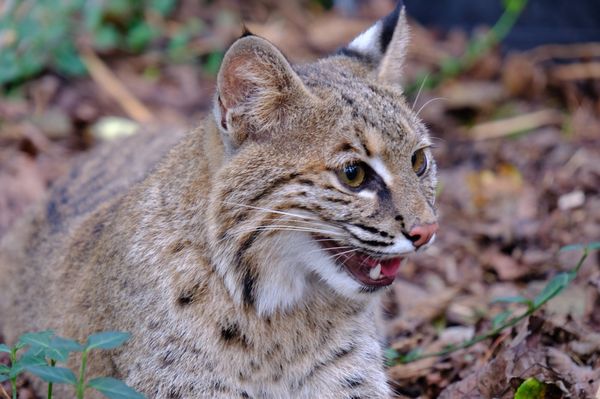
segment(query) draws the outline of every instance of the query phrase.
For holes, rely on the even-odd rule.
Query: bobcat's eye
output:
[[[351,164],[347,165],[337,172],[339,178],[343,183],[352,188],[357,188],[365,181],[366,173],[365,167],[360,163],[358,164]]]
[[[426,170],[428,165],[427,164],[427,158],[424,149],[419,149],[413,153],[411,160],[413,169],[417,176],[422,176]]]

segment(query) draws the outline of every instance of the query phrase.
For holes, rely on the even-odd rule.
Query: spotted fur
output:
[[[12,343],[24,331],[52,328],[60,334],[79,339],[99,330],[125,330],[133,336],[122,350],[93,354],[90,374],[117,376],[152,398],[384,398],[389,394],[373,315],[379,290],[365,288],[319,246],[318,237],[332,238],[341,245],[380,257],[414,252],[408,232],[414,225],[434,222],[435,163],[426,149],[429,165],[426,174],[417,177],[410,163],[414,151],[430,146],[426,129],[402,96],[398,74],[407,41],[406,21],[400,7],[335,55],[307,65],[291,66],[278,49],[262,38],[246,34],[229,48],[219,73],[214,113],[198,129],[185,135],[170,133],[139,135],[114,146],[105,147],[75,164],[71,173],[54,186],[47,201],[20,222],[0,246],[0,311],[4,336]],[[368,164],[370,180],[363,188],[352,189],[341,182],[336,172],[356,160]],[[73,394],[62,390],[60,398]]]

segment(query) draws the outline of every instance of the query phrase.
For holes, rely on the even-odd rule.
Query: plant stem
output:
[[[49,382],[48,385],[47,399],[52,399],[52,397],[53,383]],[[56,362],[54,361],[56,360],[51,359],[50,362],[51,367],[55,367]]]
[[[17,376],[15,375],[15,376],[10,378],[11,383],[12,395],[12,399],[17,399]],[[17,361],[16,357],[16,353],[18,349],[16,347],[12,349],[11,350],[10,357],[11,363],[11,367],[15,367]]]
[[[77,399],[83,399],[84,395],[85,387],[85,380],[84,382],[85,374],[85,368],[86,370],[88,351],[84,350],[82,354],[82,358],[79,376],[79,381],[78,379],[76,394],[77,392]]]
[[[405,90],[405,94],[411,94],[419,90],[419,87],[423,86],[427,89],[433,89],[445,80],[453,77],[468,69],[479,59],[484,55],[496,44],[500,42],[508,35],[521,14],[526,5],[529,0],[513,0],[513,6],[506,6],[503,13],[491,29],[482,37],[478,39],[474,39],[470,41],[462,57],[449,57],[441,62],[439,73],[429,76],[429,73],[420,75],[413,84],[408,85]]]
[[[503,330],[514,326],[524,319],[530,316],[562,291],[563,287],[552,295],[548,297],[535,306],[530,305],[527,311],[518,316],[509,319],[499,326],[473,338],[456,345],[450,346],[440,351],[420,354],[416,356],[412,356],[407,360],[403,360],[402,356],[394,361],[397,363],[405,364],[427,358],[444,356],[456,351],[470,347],[477,343],[497,335]],[[569,282],[573,280],[576,276],[588,255],[589,251],[588,247],[583,247],[583,253],[575,267],[569,271]]]

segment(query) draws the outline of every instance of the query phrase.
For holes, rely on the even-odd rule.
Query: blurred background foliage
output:
[[[78,46],[89,46],[100,52],[120,51],[134,54],[147,51],[151,48],[160,49],[170,61],[177,62],[189,59],[190,53],[188,46],[191,38],[200,34],[205,27],[202,19],[191,17],[181,24],[171,27],[167,24],[167,19],[176,6],[176,0],[63,0],[59,1],[43,0],[26,0],[19,2],[12,2],[6,5],[7,9],[0,18],[0,84],[16,83],[33,76],[46,69],[68,76],[85,74],[86,68],[79,55]],[[219,56],[217,52],[207,63],[208,71],[213,72],[218,66]]]
[[[21,82],[45,70],[53,71],[66,76],[80,76],[86,72],[86,67],[79,54],[79,49],[85,45],[101,53],[120,52],[135,54],[152,51],[159,52],[165,62],[190,62],[202,55],[202,64],[208,74],[216,74],[224,50],[216,48],[206,52],[191,43],[207,30],[207,21],[196,15],[174,15],[178,0],[26,0],[4,2],[4,9],[0,17],[0,85],[11,85]],[[234,24],[239,21],[233,14],[225,11],[215,16],[219,25]],[[332,9],[333,0],[309,0],[306,6],[327,9]],[[208,0],[199,0],[197,6],[201,7],[215,2]]]

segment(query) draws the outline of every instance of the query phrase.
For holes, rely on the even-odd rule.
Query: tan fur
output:
[[[227,53],[219,75],[214,118],[209,116],[200,128],[185,135],[168,133],[138,136],[98,150],[75,165],[71,173],[54,186],[47,201],[21,221],[0,245],[0,312],[4,336],[12,344],[21,332],[52,328],[59,334],[81,340],[94,331],[117,330],[132,332],[132,338],[122,349],[92,354],[90,375],[115,375],[151,398],[385,398],[389,393],[373,317],[378,294],[363,291],[321,251],[312,233],[331,234],[342,244],[369,250],[344,230],[352,223],[370,226],[382,237],[400,237],[414,225],[435,222],[434,199],[435,165],[427,149],[430,167],[425,176],[417,177],[411,167],[412,152],[428,144],[426,129],[406,104],[398,87],[373,78],[376,64],[370,59],[336,54],[313,64],[292,67],[272,44],[251,35],[238,40]],[[351,159],[374,163],[391,176],[384,195],[353,192],[340,184],[335,172]],[[69,390],[59,392],[59,397],[73,396]],[[360,231],[367,243],[372,232]]]

